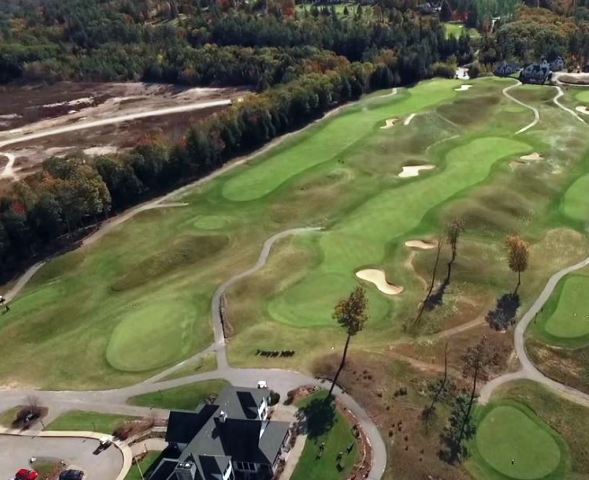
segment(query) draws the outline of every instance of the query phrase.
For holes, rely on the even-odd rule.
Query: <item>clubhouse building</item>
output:
[[[273,478],[284,455],[288,450],[291,424],[284,422],[276,422],[268,419],[270,391],[266,388],[252,388],[227,387],[212,404],[202,404],[194,411],[170,411],[166,440],[169,446],[162,454],[160,462],[152,471],[148,480],[264,480]]]

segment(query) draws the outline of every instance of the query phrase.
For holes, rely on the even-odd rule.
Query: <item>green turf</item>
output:
[[[22,407],[18,407],[18,406],[5,411],[0,412],[0,426],[8,428],[12,428],[12,423],[16,420],[16,416]]]
[[[178,302],[173,300],[166,302],[154,297],[154,302],[145,305],[126,315],[124,320],[117,326],[112,335],[106,351],[106,358],[114,368],[124,371],[147,371],[170,364],[181,359],[189,353],[186,337],[194,334],[192,327],[192,315],[189,308],[179,308]],[[173,350],[168,347],[178,341],[179,349]],[[147,350],[151,353],[148,357],[144,354]]]
[[[231,218],[226,216],[204,215],[199,217],[193,222],[193,226],[198,229],[207,230],[220,230],[231,222]]]
[[[558,305],[556,309],[546,321],[545,326],[546,331],[553,336],[565,338],[575,338],[589,335],[589,300],[588,296],[589,286],[589,278],[585,276],[573,276],[565,280],[563,287],[558,300]]]
[[[55,431],[90,431],[108,434],[112,434],[117,427],[124,423],[135,419],[135,417],[105,414],[96,412],[80,411],[70,411],[58,417],[46,426],[46,430]]]
[[[476,447],[481,457],[494,469],[509,478],[524,479],[530,480],[543,478],[555,471],[561,462],[561,453],[558,444],[550,431],[535,418],[523,410],[511,405],[498,405],[489,411],[478,424],[476,438]]]
[[[580,102],[584,103],[589,104],[589,91],[581,89],[577,94],[576,92],[575,98]]]
[[[309,413],[309,421],[312,426],[309,430],[306,444],[292,476],[292,480],[343,480],[349,477],[351,471],[359,456],[357,441],[352,432],[352,426],[342,414],[334,408],[333,404],[327,406],[324,401],[326,391],[321,391],[306,398],[297,405]],[[341,470],[337,466],[337,456],[342,451]],[[319,459],[318,457],[321,443],[325,443],[324,450]],[[353,448],[348,455],[347,448],[353,444]]]
[[[417,226],[423,217],[430,209],[443,202],[462,190],[482,181],[488,176],[493,164],[502,158],[525,152],[530,149],[525,143],[508,139],[491,137],[478,139],[450,151],[446,156],[446,167],[436,175],[429,176],[420,181],[385,191],[375,196],[358,208],[342,223],[321,236],[319,242],[323,257],[322,264],[305,279],[270,303],[269,311],[277,320],[298,326],[329,325],[332,321],[330,317],[331,310],[343,293],[352,289],[356,282],[352,273],[366,266],[378,266],[385,253],[387,242],[404,235]],[[372,322],[380,323],[387,313],[386,300],[383,294],[372,295],[370,318]],[[320,289],[323,295],[312,295]],[[421,191],[427,191],[429,195],[420,195]],[[389,277],[394,282],[394,274]],[[412,199],[408,203],[403,199]]]
[[[129,403],[134,405],[154,408],[186,410],[193,410],[200,404],[208,399],[209,397],[218,395],[228,384],[225,380],[210,380],[165,390],[158,391],[130,398]]]
[[[213,353],[207,354],[198,361],[178,369],[166,377],[162,378],[162,381],[165,381],[183,377],[202,373],[214,370],[217,368],[216,355]]]
[[[144,480],[146,471],[150,468],[159,457],[161,452],[149,452],[136,465],[135,461],[125,478],[125,480]]]
[[[564,196],[562,206],[563,213],[571,219],[580,221],[585,224],[589,223],[589,197],[586,192],[589,192],[589,175],[586,175],[579,178],[569,187]]]
[[[340,153],[351,146],[372,130],[383,125],[385,120],[390,117],[404,116],[432,106],[450,98],[456,93],[452,89],[458,84],[453,81],[440,81],[420,84],[415,90],[411,90],[407,96],[369,109],[358,110],[357,108],[337,117],[328,123],[324,124],[306,141],[295,148],[283,149],[278,153],[271,156],[265,162],[258,164],[225,184],[223,191],[225,197],[234,201],[243,201],[256,199],[269,193],[295,175],[299,174],[305,170],[334,158]]]

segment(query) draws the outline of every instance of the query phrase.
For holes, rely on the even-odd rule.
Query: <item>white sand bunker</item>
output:
[[[97,146],[84,149],[84,154],[91,156],[109,155],[117,152],[118,148],[114,146],[108,145],[103,146]]]
[[[415,118],[416,114],[414,113],[412,113],[404,120],[403,125],[406,126],[410,125],[411,121]]]
[[[576,109],[579,112],[586,115],[589,115],[589,108],[586,106],[577,106]]]
[[[419,175],[421,170],[431,170],[435,168],[435,165],[429,165],[425,165],[407,166],[402,167],[402,171],[398,175],[398,177],[403,178],[414,177]]]
[[[526,161],[538,161],[543,159],[542,155],[536,152],[526,155],[520,157],[521,160]]]
[[[385,273],[381,270],[377,269],[367,269],[356,272],[356,276],[361,279],[372,283],[376,286],[378,290],[385,294],[390,295],[398,295],[403,292],[404,288],[387,282]]]
[[[470,90],[468,89],[472,88],[472,85],[468,84],[464,84],[459,87],[454,89],[455,91],[460,92]]]
[[[385,125],[380,127],[382,129],[388,129],[393,127],[398,123],[399,119],[397,118],[390,118],[392,119],[388,119],[385,121]]]
[[[428,250],[436,248],[438,242],[432,241],[414,240],[410,240],[405,242],[405,246],[409,248],[423,250]]]

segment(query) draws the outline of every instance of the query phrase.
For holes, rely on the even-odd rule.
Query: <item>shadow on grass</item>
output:
[[[498,300],[495,308],[487,313],[486,319],[490,326],[492,328],[499,331],[504,331],[506,330],[515,323],[517,311],[520,305],[520,296],[516,293],[508,293],[501,296]]]
[[[315,398],[302,408],[301,409],[305,416],[306,420],[306,426],[308,438],[313,439],[321,436],[327,433],[335,425],[336,415],[335,405],[332,401],[326,402],[324,398],[320,397],[321,398]]]

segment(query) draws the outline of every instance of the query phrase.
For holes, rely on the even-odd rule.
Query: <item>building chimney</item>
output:
[[[190,462],[183,462],[178,464],[175,470],[175,478],[178,480],[195,480],[196,474],[196,467],[194,463]]]
[[[221,423],[225,423],[227,419],[227,415],[226,412],[222,411],[220,411],[219,416],[219,420]]]

